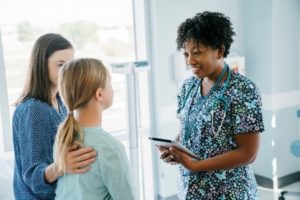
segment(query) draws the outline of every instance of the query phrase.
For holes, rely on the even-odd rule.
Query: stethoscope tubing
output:
[[[226,78],[224,87],[223,88],[221,92],[221,95],[218,96],[213,103],[211,112],[212,122],[211,127],[212,125],[212,131],[214,135],[214,137],[218,135],[221,130],[226,114],[228,110],[229,104],[224,95],[228,87],[230,79],[231,79],[231,72],[229,67],[225,62],[225,64],[224,68],[215,84],[215,87],[222,83],[221,82],[226,71],[228,72],[227,78]],[[196,79],[190,88],[183,102],[184,102],[182,108],[179,110],[183,110],[186,105],[187,102],[190,95],[194,88],[196,86],[195,90],[190,99],[189,107],[187,109],[188,114],[187,115],[189,116],[193,99],[194,99],[199,88],[201,83],[202,82],[197,79]],[[224,104],[224,113],[220,124],[217,128],[217,130],[214,129],[214,124],[213,120],[214,114],[214,109],[216,105],[219,101],[220,104],[220,102]],[[187,116],[185,122],[186,123],[188,123],[184,126],[190,126],[189,120]],[[190,136],[192,128],[193,127],[191,127],[188,132],[189,136]],[[201,109],[200,105],[199,108],[196,113],[199,113]],[[184,139],[187,141],[187,138]],[[194,116],[196,117],[198,114]]]

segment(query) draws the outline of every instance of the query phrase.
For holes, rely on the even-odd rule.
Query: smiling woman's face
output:
[[[190,41],[185,42],[184,49],[184,55],[186,64],[188,65],[194,75],[199,78],[203,78],[212,75],[216,69],[217,63],[219,59],[219,53],[220,53],[219,49],[213,49],[204,45],[200,43],[198,44],[192,40],[188,40]]]

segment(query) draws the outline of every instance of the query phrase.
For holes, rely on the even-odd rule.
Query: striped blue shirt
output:
[[[26,200],[31,199],[31,200],[54,199],[55,195],[56,182],[49,184],[46,182],[44,174],[46,167],[53,162],[53,146],[58,125],[61,123],[66,116],[67,112],[65,107],[59,97],[57,97],[59,105],[59,112],[53,107],[44,102],[33,98],[29,98],[17,106],[13,116],[13,139],[15,158],[14,183],[14,193],[17,200],[22,199]]]

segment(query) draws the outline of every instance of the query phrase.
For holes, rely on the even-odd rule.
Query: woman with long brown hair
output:
[[[16,104],[16,109],[13,116],[13,138],[15,158],[14,183],[14,191],[16,199],[55,199],[56,179],[61,176],[65,173],[58,169],[57,165],[53,162],[53,146],[58,124],[64,120],[67,114],[66,109],[58,93],[58,72],[61,66],[66,62],[73,59],[74,50],[70,42],[59,34],[50,33],[41,36],[36,42],[33,48],[25,85],[22,93]],[[77,146],[73,146],[67,153],[65,159],[67,173],[83,173],[89,170],[89,165],[94,161],[96,153],[92,148],[84,148],[77,150]]]

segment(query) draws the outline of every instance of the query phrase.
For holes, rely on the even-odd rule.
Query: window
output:
[[[0,97],[1,95],[0,102],[0,152],[1,154],[4,150],[7,151],[11,151],[12,149],[12,142],[11,127],[9,115],[8,102],[8,97],[7,93],[6,80],[4,64],[3,51],[1,39],[1,33],[0,36]],[[3,135],[5,134],[3,133],[9,133],[7,134]]]
[[[83,2],[67,0],[63,1],[59,0],[54,0],[48,4],[43,1],[33,0],[26,0],[22,1],[12,0],[4,0],[0,2],[0,24],[2,35],[7,86],[10,115],[11,117],[15,108],[12,105],[16,100],[20,94],[23,85],[25,81],[25,76],[27,69],[31,50],[36,39],[41,35],[48,32],[60,33],[70,40],[75,47],[75,57],[93,57],[101,59],[105,63],[110,63],[123,61],[134,60],[135,58],[132,6],[132,0],[110,0],[112,1],[87,0]],[[115,94],[113,106],[105,112],[103,123],[106,130],[113,131],[124,130],[126,127],[126,100],[124,76],[117,74],[113,74],[112,78]]]
[[[143,38],[138,41],[144,50],[136,52],[135,39],[135,31],[133,27],[133,4],[132,0],[87,0],[83,1],[63,0],[52,0],[51,3],[37,0],[2,0],[0,3],[0,29],[2,37],[3,48],[4,66],[0,66],[0,93],[1,97],[0,104],[0,127],[10,127],[11,118],[14,111],[13,103],[16,101],[20,94],[25,80],[25,76],[28,66],[31,50],[36,39],[41,35],[50,32],[60,33],[72,42],[75,48],[75,57],[93,57],[101,59],[105,64],[122,62],[135,61],[137,55],[138,58],[145,58],[144,33],[138,35]],[[114,90],[114,102],[112,107],[103,113],[103,125],[104,129],[115,134],[123,143],[129,153],[137,150],[139,154],[146,152],[146,156],[150,155],[149,146],[143,146],[143,142],[149,144],[145,135],[149,134],[149,128],[148,103],[147,99],[148,87],[147,73],[144,72],[139,75],[137,83],[138,92],[137,103],[139,120],[138,123],[139,128],[143,127],[136,140],[140,140],[142,149],[130,149],[128,125],[127,114],[127,82],[125,74],[112,74],[112,83]],[[144,159],[144,156],[140,155],[139,166],[134,166],[144,169],[143,165],[147,167],[142,173],[147,174],[148,178],[140,178],[140,190],[144,190],[145,194],[154,193],[148,191],[151,187],[148,181],[146,181],[148,185],[143,185],[143,179],[151,180],[151,158]],[[1,132],[5,129],[0,129],[0,151],[3,149],[3,144],[11,140],[11,131],[7,131]],[[135,16],[135,20],[140,20],[140,29],[144,28],[142,13],[144,9],[135,9],[139,14]],[[6,141],[1,141],[2,137]],[[140,3],[139,0],[133,0]],[[145,164],[140,162],[149,162]],[[6,112],[3,108],[7,108]]]

